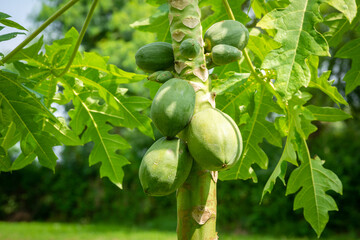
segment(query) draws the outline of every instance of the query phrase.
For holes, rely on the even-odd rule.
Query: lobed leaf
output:
[[[306,59],[311,55],[322,56],[329,56],[329,48],[326,41],[323,36],[316,31],[313,26],[322,21],[322,19],[318,10],[319,1],[311,0],[297,1],[293,0],[284,10],[280,10],[276,9],[264,16],[258,24],[259,27],[266,29],[276,29],[277,31],[274,40],[280,43],[282,47],[271,51],[265,58],[261,68],[277,70],[277,79],[274,85],[277,91],[283,95],[286,99],[290,99],[295,92],[303,86],[308,86],[310,79],[310,71],[306,63]]]
[[[347,72],[343,80],[346,82],[346,86],[345,90],[346,94],[348,94],[353,91],[356,87],[360,85],[360,57],[359,59],[360,53],[360,39],[354,39],[346,44],[336,53],[335,57],[342,58],[348,58],[352,59],[352,65],[351,69]]]
[[[264,137],[270,143],[281,148],[282,144],[281,138],[279,133],[275,128],[274,124],[266,120],[267,116],[269,112],[280,112],[279,108],[273,100],[271,95],[261,85],[254,94],[252,100],[254,105],[252,111],[248,112],[250,117],[245,125],[240,126],[240,130],[243,138],[243,153],[238,162],[230,169],[226,171],[220,172],[220,180],[243,179],[252,178],[256,183],[257,178],[255,173],[252,168],[251,165],[255,163],[265,170],[268,164],[268,157],[259,145],[263,141]]]
[[[301,165],[291,173],[286,190],[286,195],[292,194],[296,193],[294,204],[294,210],[302,208],[304,209],[304,217],[311,225],[319,237],[328,221],[329,217],[327,212],[331,211],[338,210],[334,199],[325,192],[332,190],[338,193],[342,194],[342,184],[338,177],[331,171],[323,167],[323,162],[320,158],[316,157],[313,160],[310,156],[305,139],[302,138],[298,140],[298,155],[301,161]]]

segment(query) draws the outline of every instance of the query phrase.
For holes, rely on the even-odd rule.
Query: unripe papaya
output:
[[[179,49],[180,53],[183,57],[191,59],[195,57],[200,53],[201,49],[201,47],[198,41],[194,40],[196,39],[189,38],[181,42]]]
[[[213,47],[219,44],[224,44],[232,46],[238,48],[241,52],[247,44],[249,39],[249,33],[246,27],[241,23],[237,21],[231,20],[223,20],[225,21],[218,22],[212,25],[206,32],[204,36],[205,46],[205,51],[210,52]]]
[[[203,168],[212,171],[218,171],[227,169],[234,165],[240,158],[242,151],[242,139],[241,134],[235,122],[231,118],[231,117],[217,109],[213,108],[207,108],[195,114],[186,130],[186,137],[188,146],[190,153],[196,162]]]
[[[212,48],[211,57],[212,55],[212,62],[217,65],[223,65],[239,60],[241,57],[241,51],[235,47],[229,45],[223,44],[218,44]]]
[[[142,47],[136,52],[135,57],[137,66],[141,69],[146,72],[153,72],[161,70],[165,70],[168,69],[174,65],[174,57],[172,45],[170,43],[162,42],[155,42],[146,45]]]
[[[164,83],[169,80],[173,78],[174,77],[172,73],[169,71],[157,71],[148,76],[148,80],[153,81],[159,82],[160,83]]]
[[[192,163],[192,158],[189,153],[185,142],[177,138],[169,140],[164,137],[156,141],[148,150],[145,154],[142,160],[139,171],[139,176],[141,184],[145,193],[152,196],[164,196],[170,194],[183,184],[187,178],[191,169]]]
[[[174,78],[164,83],[159,89],[154,98],[152,103],[150,112],[150,116],[154,124],[164,136],[173,137],[186,127],[190,120],[193,114],[195,105],[195,92],[192,86],[185,80]]]

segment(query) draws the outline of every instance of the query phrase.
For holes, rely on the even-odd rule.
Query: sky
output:
[[[0,0],[0,12],[3,12],[11,16],[9,19],[18,23],[30,31],[30,32],[34,30],[32,23],[30,18],[31,14],[36,14],[40,8],[42,0]],[[0,42],[0,52],[5,54],[9,52],[25,39],[26,36],[20,34],[15,38],[8,41]],[[5,27],[0,33],[1,35],[9,32],[16,31],[16,29]]]

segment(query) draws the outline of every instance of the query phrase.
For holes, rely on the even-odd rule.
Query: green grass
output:
[[[175,232],[135,227],[128,227],[112,225],[106,225],[102,224],[98,225],[91,224],[43,223],[34,222],[28,223],[18,223],[0,222],[0,239],[3,240],[176,240],[176,234]],[[220,240],[306,240],[310,238],[295,238],[277,237],[265,236],[243,235],[230,235],[220,234]],[[347,236],[337,236],[325,239],[329,240],[353,240],[357,238]]]

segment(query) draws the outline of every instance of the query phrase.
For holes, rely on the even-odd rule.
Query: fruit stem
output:
[[[0,61],[0,65],[4,64],[23,48],[39,34],[49,25],[53,22],[66,11],[76,3],[80,0],[71,0],[57,11],[51,16],[40,26],[22,42],[14,49]]]

